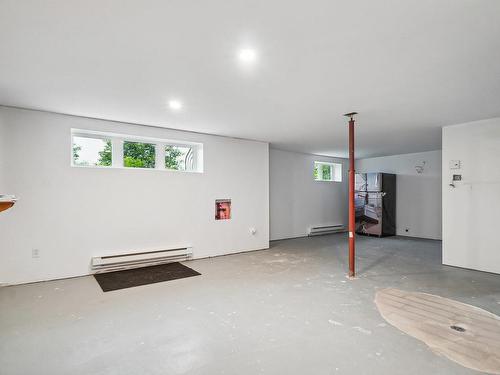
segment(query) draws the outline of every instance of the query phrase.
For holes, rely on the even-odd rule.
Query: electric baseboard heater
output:
[[[308,231],[308,236],[313,236],[329,234],[345,232],[345,226],[341,224],[337,224],[335,225],[330,225],[318,226],[310,227]]]
[[[128,253],[112,255],[92,257],[91,260],[91,270],[95,273],[114,271],[132,268],[136,268],[173,262],[192,259],[192,247],[185,247],[163,250],[157,250],[144,252]]]

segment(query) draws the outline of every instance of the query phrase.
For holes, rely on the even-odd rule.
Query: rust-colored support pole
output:
[[[357,113],[354,112],[344,115],[349,117],[349,184],[349,221],[348,225],[349,245],[349,278],[355,278],[355,202],[354,198],[355,184],[355,164],[354,153],[355,149],[354,136],[354,123],[355,125],[354,117]]]

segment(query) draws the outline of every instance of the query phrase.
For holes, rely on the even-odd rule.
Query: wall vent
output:
[[[132,268],[135,268],[186,260],[192,258],[192,247],[184,247],[182,248],[178,248],[163,250],[157,250],[144,252],[128,253],[102,256],[92,257],[91,260],[91,270],[95,273],[106,272]]]
[[[345,226],[342,224],[337,224],[333,225],[315,226],[309,228],[308,232],[308,236],[312,236],[328,234],[345,232]]]

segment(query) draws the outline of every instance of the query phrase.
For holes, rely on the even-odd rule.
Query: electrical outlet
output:
[[[32,249],[32,258],[39,258],[40,256],[40,254],[39,249]]]

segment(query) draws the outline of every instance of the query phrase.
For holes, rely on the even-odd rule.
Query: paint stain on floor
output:
[[[450,359],[465,367],[492,374],[500,374],[500,317],[482,309],[453,300],[430,294],[403,291],[397,289],[390,288],[381,290],[376,293],[375,302],[382,316],[392,325],[404,332],[426,343],[433,351]]]

